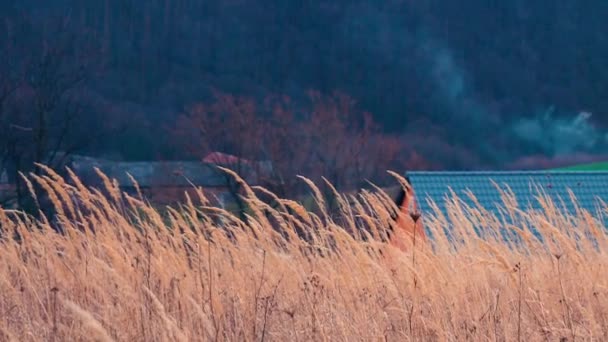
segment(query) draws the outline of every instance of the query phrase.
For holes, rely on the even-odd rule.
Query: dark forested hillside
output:
[[[563,0],[490,2],[478,0],[450,1],[390,1],[178,0],[132,0],[64,1],[2,0],[0,4],[0,89],[8,94],[2,104],[2,121],[13,136],[26,134],[13,127],[32,128],[25,117],[46,112],[58,126],[26,139],[49,142],[95,154],[129,159],[186,158],[185,153],[171,143],[167,130],[187,107],[210,99],[212,88],[261,100],[270,94],[285,94],[301,100],[311,88],[326,94],[338,89],[354,98],[363,110],[371,112],[386,133],[397,134],[436,168],[469,168],[527,166],[554,158],[593,158],[606,147],[604,129],[608,123],[608,41],[605,34],[608,3],[599,1],[575,2]],[[82,136],[85,127],[94,127],[95,136]]]

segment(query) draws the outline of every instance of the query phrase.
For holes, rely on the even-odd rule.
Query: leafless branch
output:
[[[30,132],[33,131],[33,128],[29,127],[27,127],[15,124],[10,124],[9,127],[12,128],[22,131]]]

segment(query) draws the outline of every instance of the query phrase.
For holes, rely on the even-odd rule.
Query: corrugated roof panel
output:
[[[545,193],[558,207],[572,214],[575,214],[575,207],[571,200],[567,190],[570,189],[576,197],[578,205],[598,218],[598,199],[608,202],[608,172],[602,171],[557,171],[553,172],[537,171],[524,171],[520,172],[506,171],[494,172],[407,172],[417,195],[420,209],[424,212],[432,212],[428,199],[433,200],[445,214],[445,196],[449,196],[450,187],[461,200],[474,207],[474,202],[465,194],[465,190],[470,190],[484,208],[498,215],[497,205],[502,207],[503,203],[500,194],[493,181],[502,189],[510,188],[518,202],[520,209],[532,208],[538,210],[543,210],[536,197],[539,191]]]

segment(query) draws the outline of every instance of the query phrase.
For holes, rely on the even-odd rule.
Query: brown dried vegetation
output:
[[[345,218],[339,225],[323,213],[308,212],[295,202],[285,200],[275,209],[256,198],[257,189],[245,187],[250,218],[247,225],[227,211],[205,207],[204,192],[179,207],[160,212],[147,205],[144,199],[119,193],[108,180],[110,199],[78,183],[76,179],[65,180],[51,173],[32,180],[52,194],[58,220],[35,220],[18,212],[0,209],[0,341],[191,341],[206,340],[237,341],[383,340],[450,341],[473,340],[507,341],[608,340],[608,240],[607,231],[582,210],[576,218],[564,215],[543,198],[545,212],[523,212],[506,193],[504,210],[524,216],[519,226],[505,226],[480,208],[468,208],[452,197],[448,217],[426,213],[424,220],[433,238],[415,247],[416,259],[381,242],[390,206],[383,195],[367,192],[338,201]],[[498,238],[500,229],[505,229],[520,242],[509,244]],[[541,243],[531,232],[532,228],[538,230],[545,242]],[[370,229],[365,232],[356,229],[363,220]],[[481,238],[473,232],[473,226],[483,227]],[[51,224],[62,229],[63,234],[56,233]],[[443,229],[451,224],[450,237]]]

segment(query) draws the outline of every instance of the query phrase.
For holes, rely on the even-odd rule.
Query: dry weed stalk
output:
[[[200,207],[188,197],[182,206],[161,210],[153,208],[139,192],[135,197],[120,192],[113,180],[105,177],[106,190],[89,189],[69,170],[67,180],[43,167],[47,174],[28,178],[30,192],[38,185],[48,193],[32,193],[38,200],[47,195],[60,219],[43,217],[37,219],[15,211],[0,208],[0,338],[8,340],[71,340],[86,339],[128,341],[211,340],[223,341],[298,340],[427,340],[434,341],[487,340],[600,340],[608,338],[608,277],[608,261],[606,229],[580,208],[575,217],[561,213],[552,202],[539,195],[544,212],[526,212],[509,193],[503,193],[504,215],[518,215],[517,223],[509,226],[483,208],[468,207],[454,195],[449,199],[447,216],[440,212],[425,213],[425,224],[434,237],[423,243],[412,238],[412,252],[404,253],[388,246],[383,238],[393,205],[387,195],[379,190],[345,198],[332,189],[344,220],[338,221],[329,213],[319,189],[309,180],[303,179],[312,190],[320,212],[308,211],[301,203],[276,197],[266,189],[243,186],[251,213],[246,222],[224,209],[212,208],[200,190]],[[277,205],[271,207],[256,196],[256,190],[270,196]],[[507,242],[500,238],[506,229],[514,240]]]

